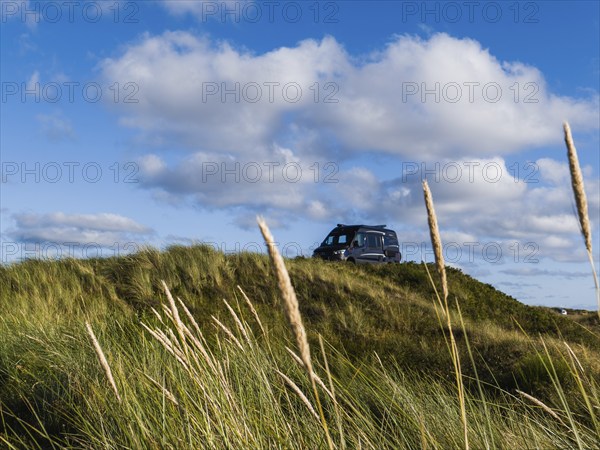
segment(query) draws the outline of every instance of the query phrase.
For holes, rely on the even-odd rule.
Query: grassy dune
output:
[[[0,443],[10,448],[438,448],[465,447],[446,323],[436,312],[435,293],[424,266],[411,263],[373,267],[299,259],[286,261],[310,344],[317,381],[316,395],[304,368],[291,353],[298,350],[289,328],[269,257],[253,254],[226,255],[204,246],[170,248],[163,252],[150,249],[131,256],[92,260],[28,261],[0,268]],[[577,321],[549,309],[529,307],[456,270],[448,269],[450,311],[466,390],[465,404],[470,448],[596,448],[600,431],[600,325],[596,314],[580,315]],[[115,379],[112,388],[84,323],[88,321]],[[178,303],[179,327],[160,280],[164,280]],[[237,285],[243,289],[251,303],[247,302]]]

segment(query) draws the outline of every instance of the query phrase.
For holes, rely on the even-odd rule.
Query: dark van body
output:
[[[377,263],[400,262],[401,256],[397,236],[394,230],[387,229],[385,225],[348,225],[338,224],[328,235],[317,249],[313,253],[313,257],[319,257],[327,260],[342,261],[357,263]]]

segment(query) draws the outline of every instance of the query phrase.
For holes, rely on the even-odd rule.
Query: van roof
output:
[[[340,232],[343,230],[348,230],[353,232],[360,229],[375,230],[382,232],[388,232],[396,234],[394,230],[386,228],[386,225],[366,225],[362,224],[356,225],[351,225],[337,224],[336,228],[332,229],[330,233],[338,234],[335,232]]]
[[[371,228],[385,228],[386,226],[385,224],[381,225],[363,225],[365,224],[357,225],[353,225],[337,224],[337,227],[347,227],[358,228],[362,227]]]

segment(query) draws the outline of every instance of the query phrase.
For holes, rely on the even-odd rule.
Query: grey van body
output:
[[[386,225],[350,225],[338,224],[328,235],[317,249],[313,253],[313,257],[319,257],[327,260],[340,261],[346,261],[354,263],[383,263],[400,262],[401,256],[398,240],[395,231],[387,228]]]

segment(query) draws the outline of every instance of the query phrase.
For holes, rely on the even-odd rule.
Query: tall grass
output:
[[[595,288],[598,310],[598,315],[600,318],[600,288],[593,258],[591,225],[589,217],[587,198],[585,191],[583,178],[576,149],[573,140],[569,124],[566,121],[563,125],[565,143],[567,147],[567,151],[570,171],[572,188],[576,204],[576,208],[582,235],[584,239],[586,249],[591,266]]]
[[[31,401],[27,430],[3,404],[2,416],[5,424],[0,441],[10,448],[39,448],[43,446],[58,448],[280,448],[302,449],[328,447],[327,438],[318,413],[309,398],[312,387],[300,358],[285,350],[291,341],[262,332],[249,305],[234,298],[230,308],[217,318],[222,326],[201,328],[183,302],[173,299],[180,319],[176,320],[165,289],[163,304],[140,324],[111,322],[98,327],[97,333],[123,401],[117,400],[83,328],[66,340],[67,328],[46,334],[38,329],[23,330],[30,338],[15,341],[15,352],[22,355],[21,369],[14,369],[10,376],[21,381],[14,393],[25,399],[33,385],[42,392]],[[460,448],[464,446],[461,407],[452,384],[438,377],[412,371],[384,362],[357,365],[324,341],[321,359],[313,357],[313,367],[325,414],[334,448],[409,449],[427,448],[436,449]],[[573,358],[571,380],[581,385],[579,400],[591,408],[575,413],[568,398],[546,405],[553,415],[527,397],[521,397],[497,388],[483,400],[466,390],[465,405],[471,448],[594,448],[597,443],[598,384],[564,346],[563,358]],[[552,354],[553,367],[547,366],[559,392],[566,392],[557,371],[556,355]],[[51,412],[57,424],[40,415],[36,411]],[[33,364],[46,369],[36,375]]]
[[[443,306],[440,301],[441,310],[446,319],[450,341],[452,360],[455,374],[463,428],[464,444],[464,449],[469,449],[468,430],[465,403],[465,394],[460,357],[454,334],[452,327],[451,315],[448,303],[448,291],[447,278],[442,248],[442,241],[439,231],[437,218],[430,189],[426,180],[423,183],[424,199],[427,212],[428,222],[431,240],[434,253],[437,270],[440,278],[442,290]]]
[[[104,370],[108,380],[113,390],[118,401],[121,402],[121,398],[114,380],[110,367],[102,349],[96,337],[90,324],[86,321],[85,325],[101,365]]]
[[[333,450],[333,444],[328,429],[327,421],[324,416],[318,391],[316,385],[316,375],[313,370],[310,353],[310,349],[299,309],[298,301],[287,270],[284,262],[276,246],[272,235],[266,223],[261,217],[257,219],[260,230],[267,245],[270,258],[276,274],[281,295],[284,300],[285,309],[287,317],[295,337],[300,354],[301,361],[308,374],[312,387],[315,399],[329,448]],[[289,378],[282,374],[285,379],[290,382]]]

